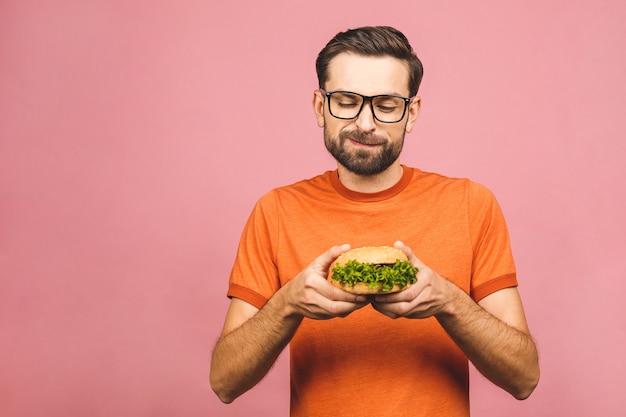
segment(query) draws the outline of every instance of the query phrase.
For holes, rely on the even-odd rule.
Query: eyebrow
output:
[[[390,96],[396,96],[408,98],[412,98],[410,95],[397,92],[387,92],[375,94],[365,94],[355,91],[347,89],[343,89],[339,88],[340,89],[329,90],[323,89],[324,91],[331,92],[341,92],[357,94],[368,97],[383,96],[389,95]]]

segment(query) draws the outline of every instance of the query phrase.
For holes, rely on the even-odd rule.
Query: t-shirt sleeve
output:
[[[469,209],[470,229],[473,253],[472,276],[470,294],[473,299],[477,301],[501,289],[518,286],[515,266],[510,244],[508,228],[502,211],[493,193],[485,187],[470,181],[469,192]]]
[[[277,243],[275,231],[277,227],[276,220],[276,203],[272,191],[261,198],[255,206],[246,223],[241,236],[234,264],[230,275],[227,296],[239,298],[251,304],[260,309],[267,301],[280,287],[280,282],[275,259]]]

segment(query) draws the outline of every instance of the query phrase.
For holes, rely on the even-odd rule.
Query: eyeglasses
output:
[[[408,105],[413,97],[409,98],[395,95],[387,95],[365,96],[357,93],[344,91],[337,91],[329,92],[319,89],[328,99],[330,114],[334,117],[340,119],[349,120],[357,118],[361,112],[366,101],[370,103],[373,116],[377,121],[384,123],[397,123],[403,119]]]

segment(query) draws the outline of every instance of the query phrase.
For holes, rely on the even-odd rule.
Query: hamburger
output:
[[[408,261],[406,254],[399,249],[387,246],[379,246],[375,247],[364,247],[351,249],[341,254],[331,266],[331,271],[329,278],[331,284],[345,291],[356,294],[382,294],[398,292],[404,290],[417,281],[416,275],[419,270]]]

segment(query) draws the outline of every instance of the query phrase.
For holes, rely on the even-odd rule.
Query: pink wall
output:
[[[0,411],[1,416],[284,416],[288,408],[287,366],[284,355],[268,378],[229,407],[220,404],[208,387],[209,356],[227,307],[226,283],[241,228],[254,201],[267,190],[332,168],[309,104],[316,84],[313,63],[318,51],[335,32],[363,24],[391,24],[406,32],[424,62],[423,113],[403,155],[404,163],[454,176],[468,176],[490,187],[499,198],[509,221],[527,313],[540,349],[543,377],[532,398],[518,403],[473,374],[472,407],[477,416],[624,416],[624,374],[626,263],[626,167],[626,62],[624,51],[626,8],[622,1],[401,1],[383,4],[372,1],[265,2],[139,1],[4,1],[0,3]],[[288,94],[291,98],[284,112],[278,106]]]

